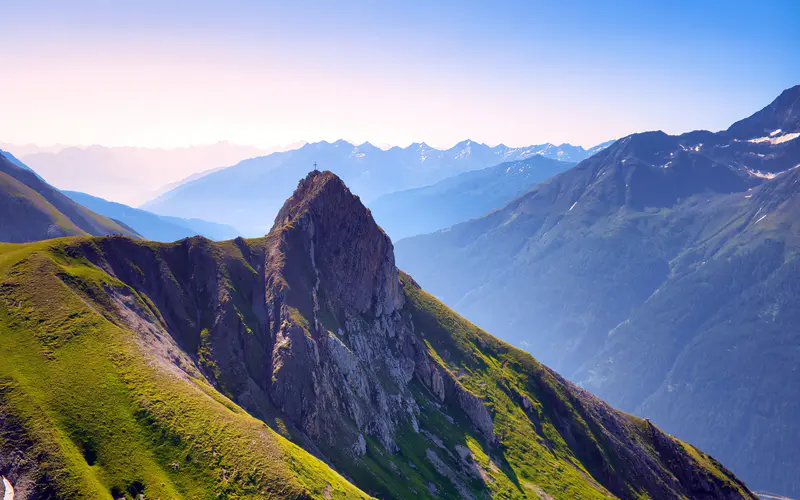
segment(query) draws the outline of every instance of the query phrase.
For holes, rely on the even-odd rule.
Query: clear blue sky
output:
[[[768,104],[783,89],[800,83],[800,2],[669,1],[363,2],[82,1],[0,0],[0,61],[5,72],[0,81],[0,142],[175,146],[227,140],[263,146],[300,140],[339,139],[397,144],[424,141],[445,147],[465,138],[514,145],[549,141],[589,144],[643,130],[660,129],[674,133],[697,128],[720,129]]]

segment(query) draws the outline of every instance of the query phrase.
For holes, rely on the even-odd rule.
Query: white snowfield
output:
[[[777,172],[764,172],[757,170],[752,169],[745,167],[746,172],[750,175],[756,177],[767,179],[772,179],[784,173],[800,168],[800,164],[783,171]]]
[[[774,145],[783,143],[788,142],[797,138],[800,137],[800,133],[796,132],[782,135],[778,135],[782,132],[779,128],[778,130],[774,131],[768,136],[756,138],[748,140],[748,142],[755,143],[759,143],[768,142]]]
[[[5,476],[2,476],[2,480],[4,491],[4,495],[3,500],[14,500],[14,490],[10,482]]]
[[[771,179],[775,178],[779,174],[784,172],[772,173],[774,172],[764,172],[757,170],[746,168],[747,173],[752,176],[767,179]]]

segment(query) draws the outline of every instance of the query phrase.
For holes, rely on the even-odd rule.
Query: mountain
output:
[[[767,108],[719,133],[700,131],[674,136],[655,131],[629,136],[484,217],[435,233],[403,240],[397,243],[398,262],[436,296],[504,339],[536,353],[539,358],[623,410],[648,417],[674,435],[694,442],[721,458],[753,486],[794,496],[800,494],[800,459],[794,451],[800,443],[799,404],[796,394],[800,361],[800,331],[792,320],[800,294],[796,291],[798,243],[797,169],[800,164],[800,86],[787,90]]]
[[[578,146],[574,146],[567,143],[563,143],[557,146],[550,143],[532,146],[534,154],[542,156],[546,158],[554,159],[567,162],[579,162],[590,157],[614,143],[615,141],[611,140],[599,144],[588,149]]]
[[[0,154],[0,229],[0,242],[24,242],[73,235],[97,235],[120,234],[136,237],[140,237],[135,231],[121,223],[95,213],[76,203],[45,182],[35,173],[29,169],[21,167],[8,159],[5,154]]]
[[[1,146],[14,154],[50,183],[60,189],[84,192],[136,206],[155,196],[165,184],[176,182],[193,174],[211,169],[230,166],[244,159],[284,149],[282,148],[265,149],[221,142],[216,144],[169,149],[158,148],[89,146],[85,147],[65,146],[42,148],[5,144]]]
[[[361,498],[367,493],[384,498],[659,498],[756,499],[747,487],[710,456],[666,434],[648,422],[615,410],[522,352],[490,336],[447,308],[395,267],[392,243],[357,197],[331,172],[313,172],[303,179],[281,209],[267,237],[217,243],[198,237],[167,244],[136,241],[125,237],[73,238],[0,248],[0,417],[0,471],[18,491],[36,497],[112,497]]]
[[[237,230],[231,226],[204,221],[200,219],[184,219],[175,217],[161,216],[149,212],[106,200],[83,193],[71,191],[62,191],[70,198],[76,202],[98,213],[124,223],[149,240],[167,242],[198,235],[218,241],[236,238],[239,234]]]
[[[33,172],[33,170],[22,162],[12,154],[6,151],[0,150],[0,156],[2,156],[13,164],[23,169]]]
[[[519,160],[542,154],[569,156],[576,153],[551,148],[547,145],[513,149],[503,145],[491,147],[468,140],[462,142],[447,150],[439,150],[422,143],[415,143],[406,148],[394,147],[385,151],[368,143],[357,145],[341,140],[333,143],[323,142],[307,144],[298,149],[245,160],[236,165],[185,183],[144,204],[141,208],[160,214],[184,217],[198,217],[216,222],[233,224],[248,236],[261,236],[269,230],[269,221],[292,192],[297,181],[316,163],[342,177],[366,203],[389,192],[428,185],[462,172],[479,169],[508,161]]]
[[[529,190],[538,183],[571,167],[574,163],[554,160],[537,155],[523,160],[508,162],[484,169],[467,172],[448,178],[430,186],[397,192],[381,196],[368,205],[380,225],[394,239],[432,232],[482,215],[496,208],[500,208],[517,196]]]

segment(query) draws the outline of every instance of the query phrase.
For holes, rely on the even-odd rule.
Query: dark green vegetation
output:
[[[219,224],[198,219],[186,219],[175,217],[163,216],[122,204],[109,201],[83,193],[71,191],[61,191],[71,199],[97,213],[121,222],[132,228],[148,240],[164,242],[171,242],[184,238],[199,235],[217,241],[232,239],[240,235],[236,229],[226,224]]]
[[[4,154],[0,154],[0,231],[0,241],[13,242],[26,242],[71,235],[98,235],[119,234],[140,237],[135,231],[111,219],[99,215],[76,203],[45,182],[29,169],[23,168],[7,158]]]
[[[800,274],[800,203],[800,86],[787,90],[767,108],[719,133],[699,131],[677,136],[654,132],[629,136],[568,171],[541,184],[502,209],[447,230],[398,242],[398,260],[420,283],[451,306],[504,339],[533,352],[541,360],[623,410],[649,418],[669,432],[716,455],[753,486],[794,496],[800,494],[798,446],[800,442],[800,371],[800,335],[798,309]]]
[[[637,418],[618,412],[566,381],[524,353],[488,335],[444,306],[395,268],[391,242],[339,179],[328,172],[310,174],[280,212],[274,228],[266,238],[215,243],[199,237],[168,244],[137,241],[125,237],[71,238],[0,247],[0,468],[19,493],[44,497],[249,498],[357,498],[365,495],[310,453],[322,457],[364,491],[385,498],[754,498],[744,485],[710,457]]]
[[[574,163],[555,160],[538,155],[526,159],[505,163],[479,170],[471,171],[448,178],[430,186],[391,193],[378,198],[368,204],[377,222],[395,240],[414,235],[427,233],[478,217],[492,210],[502,207],[514,198],[527,191],[537,184],[572,167]]]

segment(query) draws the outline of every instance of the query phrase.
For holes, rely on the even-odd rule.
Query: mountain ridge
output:
[[[18,158],[40,174],[47,181],[60,189],[80,191],[129,204],[139,204],[158,193],[160,188],[171,181],[177,182],[186,177],[205,170],[228,166],[248,158],[282,148],[260,148],[220,142],[215,144],[164,149],[164,148],[126,146],[110,147],[98,145],[82,146],[58,146],[41,148],[8,144],[0,146],[13,152]]]
[[[122,204],[105,200],[88,194],[74,191],[61,191],[67,196],[76,202],[100,214],[124,223],[131,227],[144,237],[154,241],[169,242],[197,235],[203,236],[216,241],[231,239],[240,236],[239,232],[231,226],[208,222],[200,219],[184,219],[175,217],[161,216]]]
[[[530,157],[542,153],[533,146],[528,148],[490,147],[470,140],[464,141],[446,150],[439,150],[417,142],[406,148],[394,147],[385,151],[367,143],[357,146],[343,140],[331,143],[326,141],[306,144],[298,149],[245,160],[236,165],[185,183],[144,204],[140,208],[164,215],[200,217],[207,220],[233,224],[248,236],[260,236],[270,230],[264,219],[264,214],[271,218],[294,189],[297,178],[302,177],[315,162],[339,175],[367,203],[381,194],[413,187],[424,186],[461,172],[483,168],[510,160]]]
[[[48,184],[31,169],[21,167],[0,153],[0,211],[5,215],[0,222],[0,241],[15,242],[25,242],[71,235],[95,235],[122,234],[134,237],[141,237],[134,230],[119,222],[97,214],[73,201],[56,189]]]
[[[777,429],[792,425],[791,404],[779,396],[776,401],[760,400],[768,413],[757,415],[741,398],[759,398],[752,380],[794,380],[792,360],[763,369],[757,353],[743,359],[723,350],[747,343],[751,351],[771,357],[772,345],[792,345],[797,336],[787,321],[779,331],[769,319],[780,319],[763,301],[770,296],[791,301],[792,291],[779,289],[781,281],[766,271],[779,269],[793,277],[794,228],[783,211],[794,206],[796,167],[800,165],[800,128],[773,129],[795,121],[796,86],[762,110],[722,132],[695,131],[676,136],[654,131],[628,136],[571,169],[540,184],[499,210],[442,231],[397,242],[397,261],[435,295],[501,337],[536,353],[544,362],[625,410],[647,416],[679,437],[684,436],[721,457],[756,487],[796,494],[800,486],[793,479],[791,445],[771,442]],[[769,333],[772,341],[747,339],[745,324]],[[729,310],[731,322],[718,312],[736,302],[740,311]],[[729,339],[714,325],[714,321],[728,324]],[[729,440],[730,434],[747,433],[747,440]],[[756,290],[763,294],[749,302],[740,302]],[[720,360],[712,369],[708,359]]]
[[[478,217],[492,210],[502,207],[512,199],[524,193],[540,182],[571,167],[574,163],[550,159],[537,155],[526,159],[504,163],[483,169],[465,172],[424,187],[390,193],[377,198],[368,205],[383,228],[396,240],[445,228],[466,220]]]

